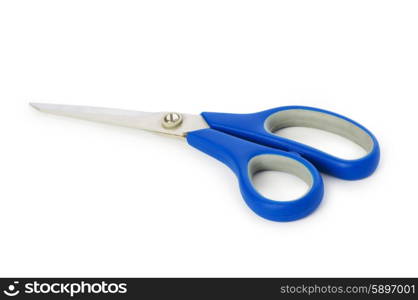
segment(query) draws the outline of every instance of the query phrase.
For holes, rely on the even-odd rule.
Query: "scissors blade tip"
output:
[[[46,112],[50,111],[53,112],[55,108],[56,109],[58,109],[63,106],[61,105],[57,105],[45,103],[31,102],[28,104],[33,107],[35,109],[42,112]]]
[[[39,103],[31,102],[29,102],[29,105],[33,107],[35,109],[40,111],[41,110],[41,106],[43,106]]]

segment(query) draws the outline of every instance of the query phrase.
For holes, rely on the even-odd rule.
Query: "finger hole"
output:
[[[268,117],[265,122],[265,126],[266,130],[273,134],[277,134],[283,137],[287,138],[309,145],[333,155],[346,159],[357,159],[363,157],[372,151],[374,147],[374,143],[372,138],[365,130],[353,123],[343,118],[327,113],[313,110],[303,109],[290,109],[277,112]],[[335,147],[338,143],[341,146]]]
[[[359,145],[344,137],[336,134],[315,128],[299,127],[287,127],[279,130],[273,133],[279,136],[299,142],[315,148],[340,158],[350,160],[358,159],[366,155],[367,151]]]
[[[313,178],[308,168],[298,161],[285,156],[267,154],[254,157],[250,161],[248,167],[249,176],[255,189],[264,197],[274,201],[293,201],[305,195],[313,185]]]

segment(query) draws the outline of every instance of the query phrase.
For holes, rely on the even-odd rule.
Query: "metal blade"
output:
[[[209,127],[201,115],[181,114],[174,114],[181,117],[181,122],[172,128],[168,128],[167,123],[163,126],[164,120],[170,121],[170,116],[174,113],[162,112],[146,112],[115,109],[95,107],[70,105],[64,105],[41,103],[30,103],[31,106],[40,111],[53,114],[91,121],[139,129],[159,133],[184,137],[189,132]]]

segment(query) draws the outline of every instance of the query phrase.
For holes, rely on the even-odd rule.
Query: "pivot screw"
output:
[[[182,115],[178,113],[172,112],[170,112],[165,115],[162,120],[162,126],[167,129],[173,129],[177,127],[182,123],[183,119]]]

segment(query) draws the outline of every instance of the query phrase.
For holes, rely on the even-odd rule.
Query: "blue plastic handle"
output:
[[[241,193],[248,206],[261,217],[274,221],[292,221],[305,217],[317,208],[323,197],[323,184],[321,176],[315,167],[297,154],[282,151],[247,141],[213,129],[204,129],[188,133],[187,140],[190,145],[204,152],[229,166],[236,175],[238,179]],[[254,187],[252,181],[252,177],[255,173],[266,170],[275,170],[288,172],[298,176],[308,183],[310,187],[307,193],[300,198],[293,201],[276,201],[263,197]]]
[[[234,136],[259,144],[286,151],[296,152],[309,161],[322,172],[329,174],[342,179],[353,180],[364,178],[372,174],[377,167],[380,155],[379,145],[376,139],[371,132],[361,125],[350,119],[332,112],[316,108],[300,106],[286,106],[250,114],[238,114],[203,112],[202,115],[211,128],[215,129]],[[364,148],[368,152],[365,156],[361,158],[353,160],[342,159],[309,146],[274,134],[278,129],[293,126],[312,127],[332,132],[343,136],[352,140]]]

